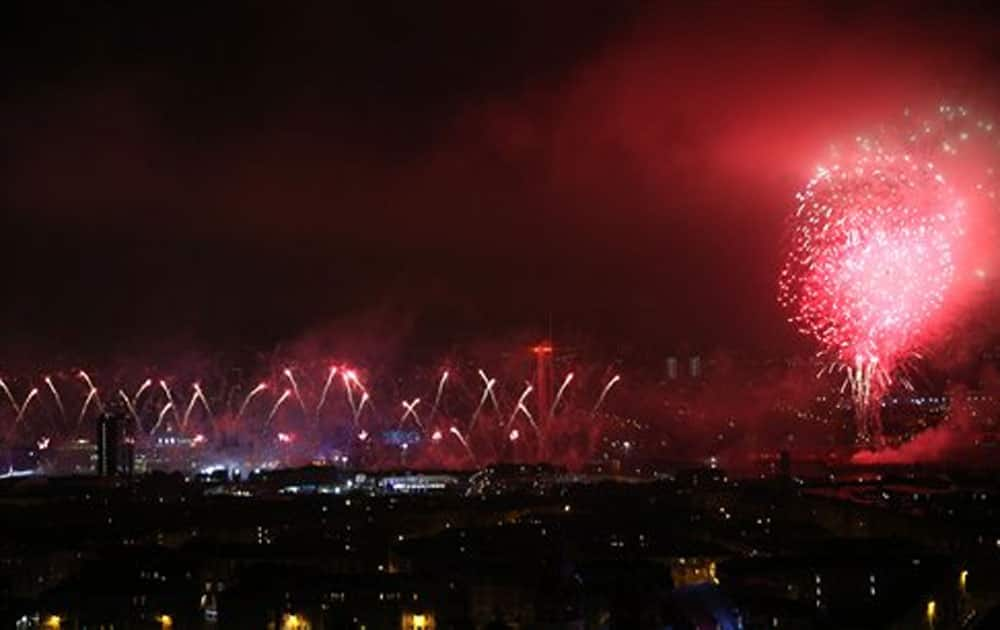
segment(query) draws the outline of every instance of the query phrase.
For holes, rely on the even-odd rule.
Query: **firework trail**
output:
[[[202,405],[206,414],[210,417],[214,415],[212,410],[201,388],[199,383],[195,383],[194,386],[195,394]]]
[[[486,390],[493,405],[495,412],[498,416],[502,415],[498,401],[496,396],[494,387],[496,383],[495,379],[488,378],[485,372],[481,368],[478,372],[480,377],[486,385]]]
[[[299,389],[297,382],[291,369],[286,367],[283,371],[284,376],[288,379],[292,387],[293,392],[299,404],[303,414],[307,414],[306,406]]]
[[[139,385],[139,389],[135,390],[135,393],[132,397],[132,403],[133,407],[139,407],[139,401],[144,393],[146,393],[146,390],[153,386],[153,380],[148,378],[143,381],[141,385]],[[138,415],[136,417],[136,423],[139,420]]]
[[[590,415],[594,418],[609,392],[620,379],[620,375],[614,375],[607,383],[604,387],[598,399],[592,409]]]
[[[564,392],[574,377],[574,373],[570,372],[566,376],[564,380],[559,388],[555,397],[549,410],[549,417],[553,417]]]
[[[32,388],[32,389],[21,404],[14,424],[17,425],[26,414],[31,403],[38,394],[38,388]]]
[[[495,384],[495,380],[490,378],[484,385],[484,389],[477,406],[471,417],[469,428],[470,430],[475,423],[479,415]]]
[[[462,434],[457,427],[453,426],[449,430],[450,433],[456,436],[466,451],[473,463],[477,461],[474,453],[471,448],[466,439]]]
[[[415,407],[420,404],[420,398],[415,398],[411,401],[402,401],[402,405],[405,410],[400,419],[399,426],[401,428],[408,417],[413,417],[415,422],[420,429],[423,430],[423,426]]]
[[[185,410],[180,426],[183,431],[187,425],[192,411],[194,406],[197,401],[197,392],[193,393]]]
[[[83,380],[91,392],[93,392],[96,404],[102,414],[104,411],[104,406],[97,389],[87,372],[82,369],[78,371],[78,377]]]
[[[363,391],[360,401],[358,405],[353,414],[353,421],[355,425],[360,425],[360,417],[366,405],[369,401],[370,397],[367,391]]]
[[[60,413],[61,418],[65,421],[66,419],[65,409],[61,397],[52,380],[49,376],[45,376],[44,380],[50,391]]]
[[[0,388],[2,388],[6,395],[11,405],[14,409],[16,413],[20,413],[20,408],[10,389],[2,378],[0,378]]]
[[[337,366],[332,366],[329,370],[326,380],[322,389],[321,395],[315,411],[315,413],[318,417],[327,397],[328,391],[337,372]]]
[[[200,402],[207,415],[210,417],[213,415],[210,407],[200,387],[200,383],[193,383],[193,392],[185,411],[181,425],[182,430],[186,428],[189,422],[191,414],[196,403]]]
[[[505,427],[505,430],[509,429],[519,412],[523,413],[536,431],[539,431],[532,415],[525,405],[524,402],[527,397],[534,389],[530,383],[526,383],[525,388],[519,398],[511,414]]]
[[[541,436],[541,431],[529,409],[522,402],[517,406],[517,410],[521,412],[527,419],[532,427],[535,431],[537,435]]]
[[[135,393],[132,399],[134,404],[138,404],[139,401],[142,395],[152,384],[152,380],[147,378],[140,386]]]
[[[175,422],[179,425],[181,424],[181,420],[178,409],[173,397],[172,391],[169,386],[164,380],[159,380],[159,386],[164,393],[170,405],[170,409],[173,413]]]
[[[444,389],[446,383],[449,377],[449,371],[445,370],[442,374],[438,386],[433,404],[430,412],[428,416],[429,422],[433,421],[439,405]]]
[[[82,423],[86,415],[86,413],[90,405],[95,399],[97,395],[97,390],[93,388],[89,390],[89,391],[81,407],[80,413],[79,413],[77,426],[79,427]]]
[[[494,407],[499,417],[500,413],[499,406],[496,399],[494,391],[496,380],[488,377],[482,369],[477,371],[484,384],[484,388],[478,404],[471,417],[469,425],[470,432],[483,408],[487,399],[492,399]]]
[[[292,394],[292,389],[286,388],[274,404],[265,422],[265,426],[269,426],[272,420],[282,405]]]
[[[261,382],[249,392],[242,402],[236,417],[238,421],[243,415],[253,398],[263,391],[267,389],[267,383]]]
[[[357,379],[355,372],[352,370],[348,370],[343,373],[342,377],[348,402],[356,421],[358,414],[358,409],[355,402],[353,394],[352,385]]]
[[[117,393],[124,403],[126,407],[135,420],[138,426],[140,421],[134,405],[132,401],[125,392],[120,388]]]
[[[161,410],[158,415],[157,421],[154,425],[150,430],[148,434],[149,436],[153,436],[154,434],[163,422],[165,417],[168,412],[175,409],[175,405],[172,401],[168,401]]]
[[[78,377],[82,379],[85,382],[89,389],[95,389],[95,385],[90,377],[87,372],[82,369],[78,371]]]

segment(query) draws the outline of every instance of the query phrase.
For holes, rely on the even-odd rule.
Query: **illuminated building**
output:
[[[691,378],[696,379],[700,378],[702,373],[702,365],[700,356],[693,356],[689,358],[689,373]]]
[[[282,617],[281,630],[309,630],[313,627],[306,618],[299,614],[287,613]]]
[[[97,421],[97,433],[96,437],[97,451],[96,474],[104,477],[115,476],[130,476],[134,468],[134,444],[130,436],[126,434],[127,417],[122,414],[111,412],[100,415]]]
[[[671,356],[666,359],[666,376],[668,380],[676,380],[678,376],[678,362],[677,357]]]
[[[425,612],[418,613],[406,612],[402,616],[401,630],[436,630],[435,619],[433,614]]]

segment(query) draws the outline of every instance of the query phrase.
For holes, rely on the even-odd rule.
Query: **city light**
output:
[[[427,613],[404,613],[402,620],[402,628],[405,630],[435,630],[434,615]]]
[[[156,619],[160,624],[162,630],[167,630],[173,627],[173,620],[171,616],[167,614],[160,614]]]
[[[297,614],[287,613],[283,616],[282,621],[281,630],[309,630],[311,626],[304,616]]]
[[[62,618],[58,615],[51,615],[46,618],[44,622],[43,627],[49,630],[59,630],[62,626]]]

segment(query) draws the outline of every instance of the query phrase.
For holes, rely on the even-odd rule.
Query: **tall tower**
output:
[[[535,354],[536,360],[535,387],[537,391],[537,399],[538,417],[540,422],[548,421],[548,414],[552,400],[553,367],[552,363],[553,347],[550,341],[543,341],[533,347],[531,351]]]
[[[127,435],[127,418],[123,413],[109,412],[101,415],[97,421],[97,434],[96,438],[97,450],[97,456],[96,475],[101,476],[127,476],[132,474],[134,456],[134,447],[131,441],[131,437]]]

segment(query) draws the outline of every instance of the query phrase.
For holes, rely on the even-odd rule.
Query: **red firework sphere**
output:
[[[842,363],[877,362],[886,370],[919,343],[941,309],[956,273],[953,250],[963,233],[964,204],[931,162],[922,161],[907,152],[889,150],[884,142],[862,144],[831,167],[821,167],[798,196],[799,205],[793,220],[793,242],[780,278],[780,299],[801,331],[816,338],[830,358]]]

